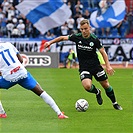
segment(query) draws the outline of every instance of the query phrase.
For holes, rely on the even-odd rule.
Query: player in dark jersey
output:
[[[81,33],[69,35],[67,36],[61,36],[54,39],[50,41],[45,43],[45,47],[47,47],[57,42],[68,40],[75,42],[76,44],[77,55],[79,63],[79,67],[80,77],[82,84],[86,91],[90,92],[91,93],[95,93],[96,95],[97,101],[99,105],[102,105],[103,101],[102,97],[101,96],[101,90],[96,88],[94,84],[92,84],[92,77],[94,76],[95,78],[101,85],[105,90],[106,94],[110,99],[112,103],[114,108],[118,110],[122,110],[122,107],[117,103],[113,89],[110,85],[108,79],[108,78],[107,74],[113,75],[114,74],[114,70],[113,69],[110,65],[107,54],[106,53],[104,48],[98,38],[93,34],[90,31],[91,28],[88,20],[86,19],[85,19],[80,22],[80,29]],[[100,52],[105,62],[106,69],[106,72],[104,70],[102,66],[101,67],[96,51],[97,53],[97,49]]]

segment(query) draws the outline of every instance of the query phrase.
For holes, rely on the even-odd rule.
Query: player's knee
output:
[[[38,84],[35,86],[36,87],[31,90],[35,93],[35,94],[39,96],[43,93],[43,89],[41,88],[39,84]]]
[[[105,88],[109,88],[110,87],[109,83],[106,83],[101,85],[103,86],[101,87]]]
[[[82,80],[82,84],[85,90],[88,91],[91,89],[92,84],[90,79],[87,78]]]
[[[84,84],[84,88],[87,92],[88,91],[91,89],[91,85],[90,84],[86,84],[85,86]]]
[[[108,80],[104,80],[106,81],[102,81],[100,82],[103,88],[109,88],[110,84],[109,84]]]

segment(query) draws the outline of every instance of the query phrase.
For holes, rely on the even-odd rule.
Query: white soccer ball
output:
[[[84,112],[88,109],[89,105],[87,101],[88,100],[82,99],[80,99],[76,101],[75,106],[76,110],[80,112]]]

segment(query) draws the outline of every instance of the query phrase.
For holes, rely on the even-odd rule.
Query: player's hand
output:
[[[48,48],[50,46],[50,42],[45,42],[44,47],[44,49]]]
[[[114,71],[115,72],[113,68],[110,66],[105,68],[107,69],[106,70],[107,74],[112,75],[114,75]]]

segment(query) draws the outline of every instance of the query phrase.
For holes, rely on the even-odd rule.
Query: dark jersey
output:
[[[77,55],[79,63],[79,69],[82,70],[86,70],[95,68],[95,67],[100,65],[100,63],[98,59],[97,52],[96,54],[97,49],[99,49],[103,47],[99,40],[94,34],[90,34],[90,37],[88,38],[84,38],[81,33],[77,33],[79,34],[73,34],[69,36],[69,40],[75,42],[76,44]]]

